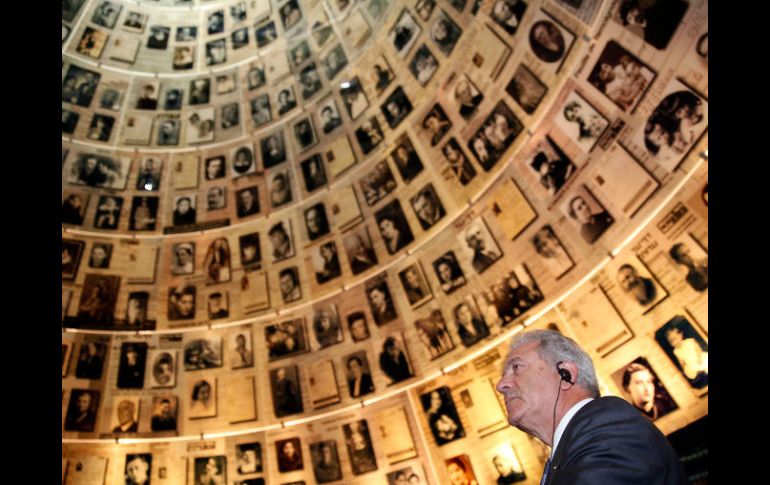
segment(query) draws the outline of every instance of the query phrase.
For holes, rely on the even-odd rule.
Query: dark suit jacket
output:
[[[612,396],[595,399],[577,412],[566,428],[556,449],[546,483],[548,485],[687,485],[687,475],[677,455],[666,438],[650,421],[624,400]]]

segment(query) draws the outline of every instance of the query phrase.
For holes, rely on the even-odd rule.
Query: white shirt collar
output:
[[[595,398],[587,398],[578,402],[567,411],[560,421],[555,431],[553,444],[549,458],[553,457],[561,437],[567,426],[576,413],[583,407]]]

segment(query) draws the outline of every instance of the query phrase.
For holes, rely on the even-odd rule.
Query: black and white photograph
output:
[[[681,22],[688,8],[688,2],[681,0],[663,0],[652,2],[644,2],[637,0],[625,0],[620,2],[613,16],[613,20],[620,23],[627,31],[640,38],[658,50],[662,50],[666,48]]]
[[[256,232],[255,232],[239,236],[239,243],[241,264],[246,272],[261,269],[262,266],[261,259],[260,234]]]
[[[264,65],[260,63],[261,64],[252,64],[250,65],[246,75],[246,82],[248,90],[251,91],[259,88],[265,85],[266,81]]]
[[[302,161],[300,165],[302,172],[305,188],[308,193],[312,192],[327,185],[327,179],[326,170],[322,159],[320,155],[316,154]]]
[[[282,116],[298,106],[294,92],[293,86],[289,84],[280,89],[276,97],[277,115]]]
[[[96,213],[94,219],[94,227],[98,229],[117,229],[120,218],[121,211],[123,203],[123,197],[101,195],[98,200]]]
[[[420,84],[421,86],[425,86],[433,76],[439,65],[437,60],[428,47],[423,43],[417,50],[412,60],[409,64],[410,71]]]
[[[380,56],[376,58],[373,62],[370,74],[370,80],[372,85],[374,85],[376,95],[379,96],[387,89],[395,78],[395,76],[385,56],[381,54]]]
[[[342,479],[342,472],[340,464],[335,440],[328,440],[313,443],[309,443],[314,476],[317,483],[322,484]]]
[[[115,26],[117,20],[122,10],[122,5],[108,1],[102,1],[94,10],[91,20],[94,24],[111,29]]]
[[[261,94],[252,99],[249,103],[251,116],[254,128],[261,126],[268,122],[272,121],[272,115],[270,105],[269,96],[266,94]]]
[[[89,268],[105,269],[109,268],[112,254],[113,245],[109,243],[99,243],[95,242],[92,246],[88,264]]]
[[[397,185],[396,181],[387,162],[384,160],[376,163],[370,171],[360,178],[358,183],[361,190],[368,205],[372,206],[381,200],[395,189]]]
[[[589,244],[594,244],[614,222],[614,218],[591,193],[585,185],[581,185],[574,190],[571,195],[565,198],[566,202],[562,207],[562,211],[572,220],[575,225],[579,226],[580,233],[585,242]]]
[[[177,117],[172,118],[168,117],[158,117],[158,126],[156,140],[156,144],[160,146],[175,146],[179,144],[180,131],[181,125],[179,118]]]
[[[212,107],[207,107],[188,112],[186,130],[186,140],[188,144],[204,142],[209,142],[214,140],[215,121],[215,109]]]
[[[669,295],[667,291],[642,261],[636,257],[631,257],[619,261],[610,268],[608,268],[609,276],[613,278],[628,302],[632,302],[635,314],[645,314]]]
[[[560,191],[568,180],[576,173],[577,169],[576,165],[567,156],[561,148],[547,135],[544,139],[540,140],[534,148],[531,155],[527,159],[527,165],[531,170],[533,175],[539,180],[541,188],[551,197],[555,197]]]
[[[389,254],[394,254],[406,246],[414,240],[414,237],[398,199],[395,199],[388,204],[384,206],[375,213],[375,218],[382,238]]]
[[[62,83],[62,101],[84,107],[89,107],[101,77],[99,73],[80,68],[74,65],[70,65]]]
[[[231,72],[217,74],[215,78],[216,84],[216,94],[221,95],[227,94],[235,91],[236,87],[236,71],[229,71]]]
[[[293,201],[292,179],[291,172],[288,168],[273,173],[268,180],[268,190],[270,203],[272,208],[278,208],[290,203]]]
[[[521,132],[524,127],[522,123],[504,102],[500,101],[468,143],[469,148],[485,171],[491,170],[503,154]]]
[[[431,360],[435,359],[454,349],[455,345],[447,326],[441,310],[437,309],[433,309],[423,317],[415,319],[414,323],[419,341],[423,346],[425,351],[429,356]]]
[[[702,336],[690,322],[683,315],[676,315],[655,332],[655,339],[680,372],[681,372],[692,388],[700,390],[707,390],[708,384],[708,345]]]
[[[78,321],[81,327],[85,328],[90,327],[100,327],[112,325],[114,320],[114,313],[120,285],[120,277],[109,275],[86,274],[83,284],[83,289],[80,298],[77,316]]]
[[[216,34],[224,32],[224,25],[225,21],[224,16],[224,11],[220,9],[221,10],[216,10],[210,13],[207,18],[207,34],[209,35]]]
[[[238,369],[250,367],[254,366],[254,359],[252,349],[251,334],[251,330],[240,330],[229,335],[228,340],[228,352],[230,367],[233,369]]]
[[[428,230],[447,214],[431,182],[421,189],[413,196],[409,199],[413,209],[421,226],[424,230]]]
[[[346,318],[349,332],[351,337],[354,342],[360,342],[366,340],[371,336],[367,322],[366,316],[363,311],[356,311],[347,315]]]
[[[465,436],[465,432],[450,391],[449,387],[443,386],[421,395],[420,396],[420,401],[436,444],[440,446],[461,438]]]
[[[359,128],[355,130],[356,138],[361,148],[362,152],[366,155],[379,145],[384,139],[384,135],[376,116],[372,116],[372,117],[364,121]]]
[[[79,11],[85,0],[70,0],[63,2],[61,14],[63,20],[68,22],[72,22]]]
[[[140,454],[126,454],[125,465],[126,484],[145,484],[149,485],[152,474],[152,453],[142,453]]]
[[[106,87],[111,85],[107,84],[101,92],[99,100],[99,108],[108,109],[114,111],[120,111],[122,104],[124,92],[122,88],[116,86],[114,87]]]
[[[153,396],[152,402],[151,431],[176,431],[177,427],[178,399],[177,395],[160,395],[158,396]]]
[[[484,96],[466,74],[461,74],[454,88],[453,93],[454,100],[457,105],[458,112],[462,118],[467,120],[471,118],[476,114],[479,105],[483,101]]]
[[[351,120],[357,119],[369,106],[368,100],[362,88],[358,77],[356,76],[349,80],[341,83],[340,95],[346,108],[348,114]]]
[[[196,198],[194,194],[188,195],[179,195],[174,197],[174,209],[172,213],[172,222],[174,227],[192,225],[196,223]]]
[[[436,5],[435,0],[417,0],[414,6],[414,8],[418,15],[423,21],[428,21]]]
[[[279,11],[283,25],[284,30],[289,30],[300,21],[303,17],[302,11],[301,11],[297,0],[289,0],[279,8]]]
[[[703,292],[708,289],[708,254],[697,242],[691,235],[687,234],[677,239],[672,246],[668,249],[667,253],[678,272],[682,274],[684,279],[691,289],[697,292]]]
[[[391,128],[395,129],[407,115],[411,113],[412,109],[412,105],[406,94],[401,86],[399,86],[387,97],[381,107],[381,109],[390,127]]]
[[[89,194],[77,192],[64,193],[65,196],[62,202],[62,211],[61,215],[62,223],[66,224],[79,225],[83,224],[85,212],[90,198]]]
[[[69,431],[90,432],[94,431],[100,396],[100,390],[82,389],[72,389],[70,393],[70,398],[64,425],[64,430]]]
[[[290,219],[276,223],[271,226],[268,232],[268,236],[271,244],[270,251],[273,263],[284,260],[294,256],[294,249]]]
[[[361,224],[344,235],[344,243],[348,260],[353,275],[357,275],[377,265],[378,259],[374,250],[366,225]]]
[[[192,274],[194,270],[195,250],[195,242],[182,242],[173,245],[171,253],[171,273],[174,275],[181,275]]]
[[[82,36],[76,48],[77,52],[86,56],[96,59],[100,58],[109,37],[107,33],[94,29],[90,27],[86,27]]]
[[[584,152],[590,152],[594,147],[601,136],[609,125],[609,120],[595,108],[576,91],[572,91],[565,100],[562,108],[556,116],[554,124],[577,145]]]
[[[430,142],[430,146],[436,146],[448,131],[452,128],[452,124],[441,105],[436,103],[424,117],[421,124],[423,130],[421,134]]]
[[[295,141],[298,147],[300,152],[304,151],[316,144],[318,140],[316,136],[311,117],[307,116],[299,120],[293,124],[292,129]]]
[[[457,332],[464,347],[470,347],[489,336],[490,332],[486,322],[477,305],[472,295],[468,295],[458,304],[453,307],[453,314]]]
[[[335,344],[341,342],[343,338],[341,326],[336,306],[332,304],[327,306],[316,308],[313,315],[313,327],[315,338],[319,348],[325,348]]]
[[[167,88],[165,92],[164,99],[163,109],[169,111],[180,110],[183,102],[184,90],[176,88]]]
[[[269,44],[277,38],[277,32],[274,21],[271,21],[267,23],[256,28],[255,35],[257,43],[257,47],[261,48]]]
[[[374,386],[368,360],[365,351],[362,350],[342,357],[342,364],[344,369],[350,397],[357,398],[374,392]]]
[[[247,27],[245,27],[235,30],[231,34],[231,41],[232,49],[236,50],[246,46],[249,44],[249,31]]]
[[[227,190],[226,186],[214,186],[209,188],[206,195],[207,205],[207,211],[214,211],[218,210],[225,209],[227,205]]]
[[[329,97],[328,100],[321,104],[318,112],[318,116],[321,121],[322,130],[324,134],[328,134],[338,127],[342,125],[342,120],[336,103],[333,97]]]
[[[176,287],[171,287],[168,291],[168,309],[167,316],[168,320],[181,320],[192,319],[195,317],[196,295],[196,287],[192,285],[184,285]]]
[[[208,104],[209,102],[211,90],[211,80],[208,78],[202,78],[198,79],[190,80],[189,97],[189,105]]]
[[[286,152],[283,131],[277,131],[261,139],[260,140],[260,145],[264,169],[270,168],[286,161]]]
[[[479,217],[457,236],[458,241],[466,256],[471,262],[472,267],[477,273],[481,274],[502,257],[502,252],[494,237],[489,230],[483,218]]]
[[[227,103],[229,104],[222,105],[220,109],[220,127],[223,129],[227,129],[239,126],[240,124],[240,108],[238,103]]]
[[[312,53],[309,44],[307,40],[302,40],[297,43],[288,47],[287,50],[287,54],[289,61],[294,68],[298,67],[305,61],[311,57]]]
[[[192,383],[192,388],[188,392],[190,397],[187,408],[187,417],[193,419],[212,417],[217,416],[217,383],[215,377],[209,377],[189,381]]]
[[[415,472],[411,466],[408,466],[386,474],[388,485],[422,484],[423,482],[419,474],[419,468]],[[418,9],[421,2],[418,2]],[[435,0],[427,0],[432,2]]]
[[[112,433],[134,433],[138,431],[139,409],[139,396],[124,396],[113,400],[114,412],[111,421],[110,426]]]
[[[311,241],[315,240],[331,232],[325,206],[323,202],[320,202],[304,210],[304,219],[308,237]]]
[[[575,263],[563,245],[550,225],[544,225],[537,231],[531,239],[531,241],[536,253],[548,271],[555,279],[559,279],[575,266]]]
[[[475,178],[477,173],[472,164],[456,139],[452,136],[442,148],[442,153],[452,173],[461,185],[466,185]]]
[[[244,474],[261,473],[263,470],[262,446],[260,442],[253,442],[249,443],[244,443],[235,445],[236,457],[237,465],[236,469],[239,474]]]
[[[323,47],[330,38],[335,37],[334,32],[330,24],[328,17],[323,13],[320,18],[312,22],[311,31],[312,37],[319,48]]]
[[[365,282],[365,289],[371,313],[376,324],[380,326],[396,319],[398,315],[390,290],[387,283],[387,278],[383,275],[379,275]]]
[[[148,39],[146,47],[149,49],[164,50],[167,48],[170,35],[170,28],[163,26],[150,26],[150,35]]]
[[[342,44],[336,44],[321,61],[324,67],[326,77],[330,81],[332,81],[338,73],[344,69],[348,64],[348,58],[343,48]]]
[[[399,279],[410,306],[413,308],[418,308],[432,299],[433,295],[430,287],[419,263],[418,261],[398,272]]]
[[[178,46],[174,48],[174,53],[172,63],[172,68],[175,70],[188,70],[193,68],[195,57],[195,46]]]
[[[185,371],[191,371],[222,367],[222,339],[220,335],[213,335],[205,338],[194,338],[185,342],[183,351]]]
[[[490,12],[490,17],[508,34],[512,35],[516,33],[520,25],[523,16],[528,5],[522,0],[496,0]]]
[[[197,36],[197,26],[181,26],[176,28],[176,34],[175,38],[177,42],[187,42],[196,40]]]
[[[467,281],[465,276],[453,251],[448,251],[431,263],[433,267],[442,289],[447,294],[451,294],[459,288],[465,285]]]
[[[96,336],[88,336],[83,341],[80,346],[75,373],[76,377],[82,379],[89,379],[96,380],[101,379],[103,371],[104,362],[107,351],[107,343]]]
[[[367,421],[362,419],[342,426],[343,432],[352,470],[355,475],[359,475],[373,471],[378,468]]]
[[[672,79],[663,92],[663,97],[646,122],[643,129],[639,130],[635,138],[638,144],[644,147],[644,153],[664,168],[670,171],[674,171],[707,129],[708,123],[708,103],[706,99],[677,79]]]
[[[203,268],[205,276],[205,283],[208,285],[231,281],[231,260],[229,245],[226,238],[218,238],[213,240],[209,246],[204,259]]]
[[[421,27],[408,10],[404,8],[398,18],[392,29],[388,32],[388,38],[395,49],[397,54],[400,58],[404,59],[413,45],[421,32]]]
[[[538,10],[535,14],[528,35],[529,45],[533,54],[539,59],[548,65],[557,73],[560,69],[575,40],[575,35],[554,18],[548,14],[543,10]]]
[[[270,370],[270,378],[274,412],[277,418],[299,413],[304,411],[299,378],[299,374],[296,364],[283,367],[275,368]],[[301,469],[302,465],[301,454],[299,458],[299,466],[285,467],[285,460],[282,464],[281,455],[279,452],[279,468],[282,471],[290,471],[294,469]],[[295,452],[300,453],[300,450],[298,446]],[[291,456],[283,458],[293,458]],[[283,452],[287,452],[284,448]]]
[[[303,100],[308,100],[322,89],[322,84],[318,70],[315,61],[300,70],[298,77],[299,84],[301,88],[301,93]]]
[[[408,184],[423,171],[424,166],[411,141],[408,135],[405,133],[395,140],[396,148],[390,152],[390,157],[393,161],[403,181]]]
[[[117,379],[117,387],[121,389],[143,389],[144,381],[148,344],[144,342],[123,342],[120,348],[119,365]]]
[[[137,190],[152,191],[156,191],[159,189],[163,160],[158,158],[147,157],[142,160],[139,166],[136,182],[135,186]]]
[[[403,337],[400,333],[388,335],[383,342],[381,351],[379,355],[379,366],[388,379],[388,385],[392,385],[410,378],[414,375],[408,357]]]
[[[149,298],[149,292],[143,291],[131,291],[128,295],[125,317],[125,323],[128,327],[132,327],[136,329],[147,329],[154,330],[155,321],[147,319],[147,310]]]
[[[336,243],[332,240],[318,246],[313,247],[310,254],[317,283],[321,284],[325,283],[342,275]]]
[[[212,456],[210,457],[196,457],[194,463],[194,471],[195,483],[202,484],[225,484],[227,476],[226,456]]]
[[[234,148],[230,153],[230,157],[232,160],[232,169],[231,174],[232,178],[235,178],[256,172],[256,163],[251,144]]]
[[[80,185],[84,185],[92,187],[122,190],[126,188],[126,184],[131,163],[130,158],[114,158],[102,155],[98,155],[93,153],[79,153],[74,157],[67,175],[66,182]]]
[[[80,116],[79,114],[73,111],[62,109],[62,133],[73,134],[79,120]]]
[[[666,415],[675,410],[679,407],[673,399],[646,358],[639,357],[612,374],[613,380],[618,388],[623,391],[623,397],[633,405],[641,413],[653,421]]]
[[[624,112],[633,112],[641,99],[654,81],[656,74],[652,69],[616,42],[610,39],[597,60],[596,64],[588,76],[588,81]]]
[[[436,46],[447,58],[451,53],[462,34],[462,30],[441,8],[430,24],[429,31],[430,37]]]
[[[304,468],[301,443],[299,438],[294,437],[286,439],[278,440],[275,443],[279,472],[283,473],[292,471],[301,470]]]
[[[518,265],[490,286],[489,292],[492,296],[492,303],[502,326],[506,326],[517,318],[523,315],[531,308],[544,299],[542,292],[524,263]]]
[[[282,269],[278,274],[279,286],[282,299],[284,303],[290,303],[301,299],[302,296],[299,273],[297,267],[293,266]]]
[[[278,359],[306,352],[309,350],[304,322],[301,318],[278,323],[267,325],[264,330],[265,334],[265,341],[268,352],[268,360],[272,362]]]
[[[148,362],[151,367],[150,378],[150,386],[154,388],[168,388],[176,386],[176,374],[177,364],[176,351],[161,349],[154,349],[149,352]]]

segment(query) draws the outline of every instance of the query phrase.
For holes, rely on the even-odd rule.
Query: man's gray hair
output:
[[[578,376],[575,383],[596,397],[600,396],[594,365],[589,355],[573,340],[553,330],[537,329],[518,333],[513,339],[510,346],[510,350],[534,342],[538,342],[537,352],[542,359],[555,368],[560,361],[575,363],[578,369]]]

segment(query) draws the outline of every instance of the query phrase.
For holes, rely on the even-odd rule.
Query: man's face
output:
[[[95,170],[97,163],[97,159],[95,158],[87,158],[85,162],[86,166],[86,168],[85,166],[87,172],[91,172]]]
[[[136,365],[138,360],[138,356],[137,352],[133,349],[129,349],[127,352],[126,357],[127,355],[127,361],[129,365]]]
[[[443,282],[447,282],[451,281],[452,277],[452,271],[448,263],[442,263],[438,265],[439,276]]]
[[[285,274],[280,277],[280,287],[283,294],[288,296],[292,293],[295,288],[293,277],[289,274]]]
[[[160,407],[160,412],[161,416],[169,416],[171,411],[170,403],[168,402],[163,402]]]
[[[467,305],[463,304],[458,308],[457,316],[459,320],[464,323],[470,323],[472,320],[472,315]]]
[[[156,380],[161,384],[166,384],[170,382],[172,377],[173,371],[171,366],[168,362],[164,362],[159,364],[156,374]]]
[[[424,195],[420,195],[415,201],[414,207],[416,212],[420,218],[426,221],[432,221],[436,212],[436,208],[431,199]]]
[[[249,191],[245,191],[240,193],[240,199],[242,206],[247,208],[252,206],[253,200],[253,194]]]
[[[218,188],[214,188],[208,192],[208,203],[210,207],[219,207],[222,199],[221,189]]]
[[[222,169],[222,159],[215,159],[210,161],[207,167],[207,175],[209,179],[216,179]]]
[[[183,316],[188,316],[192,315],[194,308],[194,297],[190,294],[185,294],[180,297],[178,301],[177,306],[179,313]]]
[[[412,269],[408,269],[405,275],[407,282],[412,288],[419,288],[420,286],[420,282],[417,273]]]
[[[133,420],[133,404],[129,401],[122,401],[118,406],[117,412],[119,424],[125,424]]]
[[[191,206],[190,201],[187,199],[181,199],[178,203],[177,205],[177,209],[180,214],[184,214],[188,212],[190,210]]]
[[[381,307],[385,302],[385,296],[383,292],[376,288],[371,290],[369,294],[369,298],[372,304],[376,308]]]
[[[617,277],[619,284],[624,291],[631,291],[639,285],[640,283],[639,277],[635,269],[628,267],[626,267],[619,270]]]
[[[541,358],[537,351],[539,343],[535,341],[517,347],[510,352],[504,363],[502,376],[496,386],[497,391],[503,394],[509,423],[514,426],[528,433],[539,430],[545,434],[551,430],[553,422],[553,404],[556,400],[560,379],[555,369]]]
[[[356,320],[351,324],[350,329],[352,337],[356,340],[360,340],[366,338],[367,335],[365,322],[360,319]]]
[[[133,482],[137,484],[142,484],[146,483],[147,479],[148,465],[145,461],[140,458],[136,458],[127,464],[126,469],[126,473]]]
[[[322,111],[322,117],[325,124],[330,122],[331,121],[333,116],[332,109],[330,108],[324,108]]]
[[[284,232],[279,230],[272,233],[269,236],[274,247],[278,247],[282,246],[287,240],[286,236]]]
[[[90,394],[84,394],[79,394],[77,401],[77,407],[80,412],[83,413],[87,412],[90,406],[91,398]]]
[[[93,252],[93,256],[92,256],[95,263],[100,264],[106,257],[106,252],[104,248],[100,246],[98,246],[94,248]]]
[[[389,240],[393,239],[397,233],[395,226],[391,220],[387,219],[383,219],[379,224],[380,229],[383,237]]]
[[[308,230],[313,233],[319,232],[321,228],[320,227],[320,217],[316,209],[310,209],[307,213],[306,219]]]
[[[179,265],[184,265],[190,261],[191,257],[190,253],[185,249],[178,249],[176,255],[177,253],[177,258]]]
[[[248,245],[243,248],[243,259],[246,261],[251,261],[255,258],[256,254],[256,246],[254,245]]]
[[[485,246],[484,240],[481,229],[478,227],[474,227],[469,230],[466,237],[466,241],[469,247],[475,251],[482,251]]]
[[[214,313],[218,312],[221,306],[221,297],[213,297],[209,299],[209,311],[210,313]]]
[[[652,375],[649,370],[640,370],[632,374],[628,386],[628,392],[630,393],[633,404],[638,408],[643,408],[654,399],[655,389]]]

